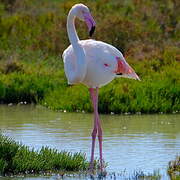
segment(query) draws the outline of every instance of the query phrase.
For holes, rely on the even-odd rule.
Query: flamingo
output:
[[[94,166],[94,153],[96,136],[98,136],[99,145],[100,161],[100,166],[101,172],[103,169],[102,142],[102,131],[101,122],[99,118],[98,109],[98,89],[103,86],[110,82],[116,77],[123,77],[135,79],[140,80],[138,76],[132,68],[128,64],[120,51],[111,45],[104,42],[91,39],[84,40],[80,40],[76,32],[75,25],[74,25],[76,17],[85,22],[88,28],[90,37],[94,32],[96,23],[93,18],[88,7],[83,4],[75,4],[70,10],[67,19],[67,31],[69,40],[71,44],[67,49],[65,49],[62,56],[63,58],[65,74],[67,78],[69,84],[76,84],[81,83],[85,85],[89,88],[90,95],[94,112],[94,126],[92,132],[92,142],[90,164],[90,170],[93,170]]]

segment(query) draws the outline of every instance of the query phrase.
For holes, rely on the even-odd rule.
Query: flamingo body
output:
[[[103,42],[90,39],[88,40],[83,40],[79,41],[79,43],[84,50],[85,52],[85,62],[87,66],[86,72],[84,78],[81,82],[82,83],[89,87],[93,88],[100,87],[108,83],[113,80],[116,76],[115,69],[116,71],[117,65],[116,57],[123,57],[122,53],[114,47],[113,46]],[[70,82],[68,78],[70,73],[75,69],[76,56],[73,49],[72,45],[71,45],[64,51],[63,55],[65,72],[69,84],[74,84],[74,82]]]

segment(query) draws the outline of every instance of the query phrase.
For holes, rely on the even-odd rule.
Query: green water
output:
[[[135,170],[143,170],[144,172],[151,173],[159,168],[160,172],[165,172],[169,161],[174,159],[177,154],[180,154],[180,114],[168,115],[160,114],[162,115],[99,115],[102,121],[103,131],[103,153],[105,161],[108,162],[107,172],[119,172],[126,170],[129,174]],[[91,136],[93,114],[55,112],[45,108],[26,105],[20,106],[14,106],[0,105],[0,128],[5,134],[12,137],[16,140],[36,149],[46,145],[61,150],[65,150],[74,152],[81,151],[86,153],[88,158],[90,158]],[[98,143],[96,149],[95,156],[99,158]]]

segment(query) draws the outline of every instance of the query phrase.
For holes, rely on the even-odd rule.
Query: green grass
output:
[[[42,147],[39,151],[35,151],[35,150],[16,142],[10,138],[0,134],[0,175],[6,175],[29,174],[37,174],[50,173],[62,171],[66,172],[67,171],[82,171],[87,169],[88,165],[88,163],[86,159],[85,154],[81,153],[72,153],[64,151],[59,152],[58,150],[49,148],[47,147]]]
[[[92,109],[88,90],[84,85],[68,86],[64,74],[62,64],[58,65],[60,70],[45,64],[37,64],[37,63],[29,65],[20,63],[19,68],[15,67],[19,70],[8,73],[1,73],[0,80],[0,101],[4,103],[18,103],[22,101],[25,101],[29,103],[39,103],[53,109],[70,111],[83,110],[90,113]],[[160,112],[169,113],[179,111],[180,107],[180,91],[179,72],[176,70],[179,65],[175,64],[164,68],[164,70],[159,73],[154,71],[149,75],[144,75],[141,82],[127,79],[116,79],[108,85],[100,89],[99,108],[100,113],[108,113],[112,112],[117,113],[122,113],[129,112],[133,113],[137,112],[148,113],[155,113]],[[3,72],[11,71],[5,66]],[[58,59],[55,59],[56,63],[57,65]],[[36,67],[38,69],[32,69]]]
[[[100,93],[99,111],[102,113],[121,113],[130,112],[155,113],[159,112],[170,113],[180,111],[180,70],[179,55],[178,51],[179,23],[179,14],[175,12],[178,7],[176,0],[127,0],[118,1],[114,0],[102,0],[95,1],[83,0],[81,2],[89,6],[96,21],[97,25],[96,31],[93,38],[104,41],[113,45],[122,51],[128,62],[135,70],[142,80],[141,82],[127,79],[117,79],[106,86],[101,88]],[[53,109],[70,111],[83,110],[90,113],[92,110],[87,88],[81,85],[71,87],[67,85],[67,81],[65,77],[61,55],[63,51],[69,44],[66,29],[66,20],[67,14],[72,5],[80,1],[77,0],[65,1],[49,0],[0,0],[0,103],[18,103],[22,101],[41,104]],[[83,22],[77,21],[77,30],[81,39],[87,39],[87,29]]]

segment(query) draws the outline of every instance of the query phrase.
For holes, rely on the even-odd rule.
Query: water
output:
[[[125,170],[129,173],[131,173],[135,170],[142,170],[146,173],[151,173],[155,170],[159,169],[161,173],[165,173],[169,161],[174,159],[176,155],[180,155],[180,115],[174,115],[99,115],[102,122],[103,130],[103,153],[105,161],[108,162],[107,172],[121,172]],[[55,112],[42,107],[28,106],[13,106],[9,107],[1,104],[0,109],[0,127],[3,132],[26,145],[39,149],[43,146],[47,146],[61,150],[65,150],[73,152],[81,151],[86,153],[88,158],[90,158],[91,137],[92,123],[93,115],[84,113],[71,113]],[[95,157],[99,158],[98,143],[96,145]]]

